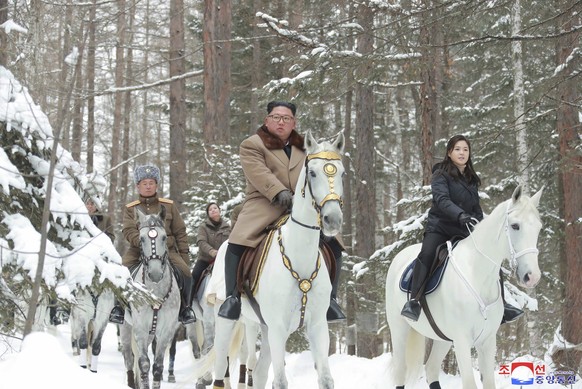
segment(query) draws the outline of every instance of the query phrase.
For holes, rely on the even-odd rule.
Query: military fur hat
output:
[[[154,179],[158,184],[160,179],[160,172],[159,168],[153,165],[142,165],[144,166],[139,166],[135,168],[134,175],[134,179],[136,186],[142,179]]]

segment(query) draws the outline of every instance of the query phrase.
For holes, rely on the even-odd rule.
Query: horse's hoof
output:
[[[160,389],[161,387],[161,382],[159,381],[153,381],[153,384],[152,389]]]
[[[177,382],[176,381],[176,378],[174,374],[172,373],[168,375],[168,382],[173,383]]]
[[[206,386],[208,386],[203,383],[196,383],[195,389],[206,389],[206,387]]]

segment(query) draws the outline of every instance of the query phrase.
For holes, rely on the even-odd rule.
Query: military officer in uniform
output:
[[[157,191],[160,175],[160,171],[156,166],[150,165],[136,167],[134,174],[134,178],[140,198],[128,204],[123,208],[123,227],[122,232],[125,239],[129,242],[130,246],[128,250],[122,258],[122,263],[130,269],[139,264],[140,248],[137,208],[146,214],[159,213],[162,207],[166,207],[165,228],[167,235],[167,243],[170,262],[181,274],[181,280],[177,281],[181,288],[181,304],[179,316],[179,321],[185,324],[193,323],[197,319],[191,308],[191,297],[192,281],[190,269],[189,248],[185,224],[173,200],[157,197]],[[122,324],[124,320],[124,310],[117,302],[110,315],[109,320],[114,323]]]

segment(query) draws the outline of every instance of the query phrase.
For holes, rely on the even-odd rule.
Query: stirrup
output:
[[[230,295],[232,296],[228,296],[219,309],[218,316],[231,320],[238,320],[240,316],[241,310],[241,303],[238,297]]]
[[[124,324],[124,312],[120,307],[116,306],[115,306],[111,312],[109,316],[109,321],[115,324]]]
[[[196,318],[195,314],[191,308],[187,307],[182,310],[179,315],[179,321],[183,324],[190,324],[196,322]]]
[[[401,312],[401,315],[413,321],[418,321],[420,315],[421,309],[421,307],[419,301],[415,299],[410,299],[412,300],[407,301],[404,306]]]

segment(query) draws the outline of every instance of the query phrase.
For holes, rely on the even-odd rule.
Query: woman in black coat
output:
[[[414,266],[412,279],[411,294],[411,299],[404,304],[401,314],[414,321],[418,320],[421,309],[419,301],[423,293],[423,287],[435,259],[437,247],[456,236],[464,238],[468,236],[474,225],[483,219],[483,213],[479,202],[478,188],[481,182],[474,169],[471,158],[471,148],[469,140],[462,135],[455,135],[448,141],[446,155],[441,163],[434,165],[431,186],[433,200],[429,213],[421,249]],[[524,312],[504,302],[505,307],[503,322],[509,322],[518,318]],[[503,297],[503,280],[501,279],[501,289]]]

